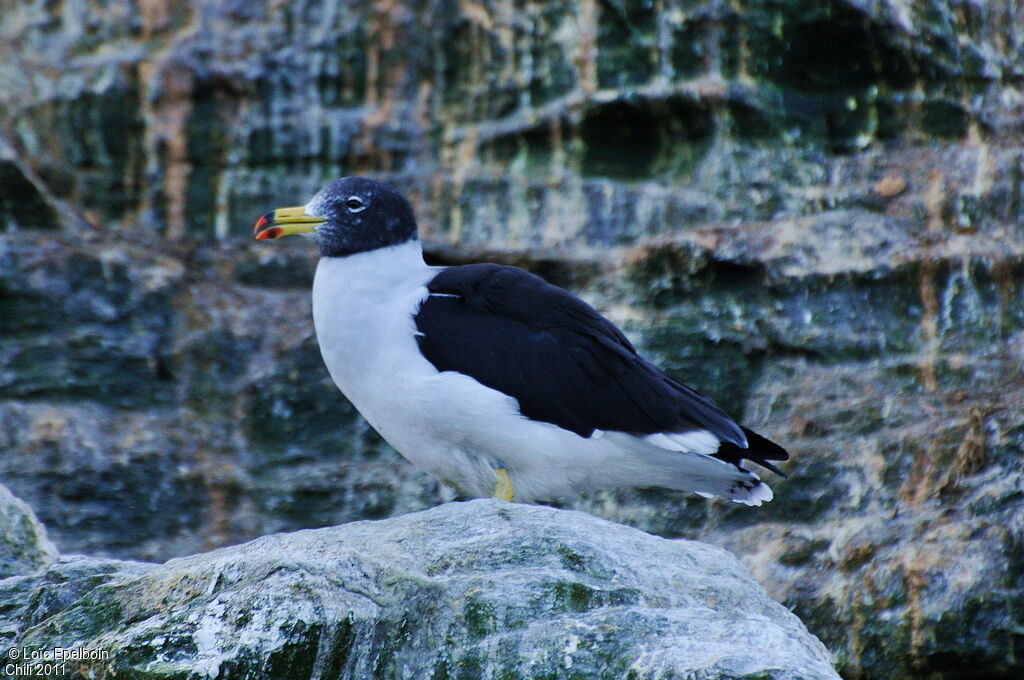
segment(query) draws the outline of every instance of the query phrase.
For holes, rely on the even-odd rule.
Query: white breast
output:
[[[395,396],[409,376],[434,370],[420,355],[415,342],[413,315],[427,293],[425,284],[435,273],[423,262],[418,242],[412,241],[405,244],[340,258],[322,258],[318,265],[313,287],[313,319],[323,358],[334,382],[372,424],[379,429],[380,421],[393,406]]]
[[[426,284],[438,271],[423,262],[419,242],[413,242],[341,258],[322,258],[318,265],[313,288],[313,318],[322,355],[333,381],[367,420],[396,449],[415,464],[464,488],[493,487],[493,463],[478,440],[490,437],[490,432],[479,433],[480,423],[493,422],[495,412],[518,418],[515,400],[487,388],[468,377],[453,373],[440,373],[418,352],[414,315],[428,293]]]

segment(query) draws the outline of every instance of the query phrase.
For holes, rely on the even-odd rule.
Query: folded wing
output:
[[[583,301],[519,268],[490,264],[478,264],[443,269],[428,285],[429,294],[415,317],[420,351],[440,371],[457,371],[516,399],[522,414],[531,419],[552,423],[586,438],[596,430],[619,431],[640,435],[704,431],[740,450],[747,449],[747,436],[739,426],[709,398],[672,379],[640,356],[619,329]]]

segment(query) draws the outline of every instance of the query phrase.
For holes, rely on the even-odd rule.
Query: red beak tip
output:
[[[280,236],[282,229],[279,227],[270,227],[256,233],[255,240],[274,239]]]
[[[254,233],[258,233],[258,232],[269,224],[273,222],[274,218],[274,211],[264,214],[256,223],[254,227]]]

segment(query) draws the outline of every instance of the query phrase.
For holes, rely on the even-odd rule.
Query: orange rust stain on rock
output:
[[[369,38],[366,57],[365,86],[365,104],[369,114],[363,119],[359,145],[361,162],[353,169],[358,172],[389,168],[391,164],[390,154],[374,142],[374,135],[379,128],[393,118],[396,102],[396,89],[408,68],[408,60],[397,58],[408,11],[404,5],[394,0],[377,0],[374,4],[374,11],[368,14],[367,31]]]
[[[943,223],[942,216],[942,204],[946,194],[945,190],[946,180],[945,174],[936,168],[928,172],[928,179],[924,194],[925,207],[928,215],[928,227],[929,231],[937,232],[942,230]]]
[[[928,582],[926,569],[923,560],[922,551],[913,549],[906,568],[905,582],[907,590],[907,612],[911,629],[910,634],[910,652],[913,657],[920,657],[922,648],[925,641],[924,630],[924,615],[921,604],[922,600],[922,593]]]
[[[962,480],[982,470],[987,464],[986,440],[983,428],[984,422],[984,414],[979,406],[972,406],[968,412],[968,420],[965,428],[964,437],[956,451],[952,462],[948,467],[941,480],[936,484],[936,492],[941,493],[956,490]]]
[[[934,442],[929,440],[914,448],[913,453],[913,465],[906,479],[900,487],[898,494],[902,502],[910,506],[919,507],[932,496],[934,481],[931,477],[934,471],[934,461],[937,448]]]
[[[930,392],[935,392],[937,388],[936,366],[939,352],[938,321],[940,310],[940,304],[935,290],[937,270],[937,263],[931,259],[923,259],[918,283],[923,309],[921,324],[924,337],[924,353],[920,365],[921,382],[924,389]]]
[[[872,187],[872,191],[879,196],[886,198],[891,198],[899,195],[906,191],[908,184],[904,176],[896,173],[891,173],[880,180]]]
[[[596,4],[594,0],[582,0],[578,6],[577,18],[579,34],[578,38],[577,67],[579,75],[579,87],[586,95],[590,95],[597,91],[598,87],[597,68],[598,53],[597,36],[598,32]]]
[[[194,73],[186,66],[170,64],[164,66],[159,76],[158,96],[154,98],[148,95],[142,97],[142,111],[146,124],[145,140],[146,154],[151,159],[163,157],[165,162],[163,191],[166,204],[166,236],[171,239],[179,239],[185,237],[187,212],[186,193],[191,164],[188,159],[186,126],[192,107]],[[139,64],[139,78],[142,83],[150,83],[157,66],[149,61]],[[144,205],[139,209],[143,211],[149,206]]]
[[[172,4],[162,0],[138,0],[138,6],[141,22],[141,39],[146,40],[152,39],[157,32],[166,28],[170,23]]]

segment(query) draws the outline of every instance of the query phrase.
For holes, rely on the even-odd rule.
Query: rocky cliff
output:
[[[519,264],[580,293],[627,330],[647,355],[790,449],[794,456],[771,504],[757,511],[660,491],[615,491],[583,499],[576,506],[663,536],[695,538],[727,547],[836,654],[844,677],[1018,677],[1024,622],[1024,425],[1024,60],[1024,14],[1016,3],[900,0],[809,2],[393,2],[0,2],[0,311],[0,478],[39,512],[60,550],[159,560],[282,530],[400,514],[447,500],[449,492],[399,459],[335,392],[321,366],[309,319],[308,288],[314,255],[302,245],[247,243],[253,219],[270,207],[301,202],[333,175],[374,172],[411,196],[434,262],[461,262],[484,258]]]

